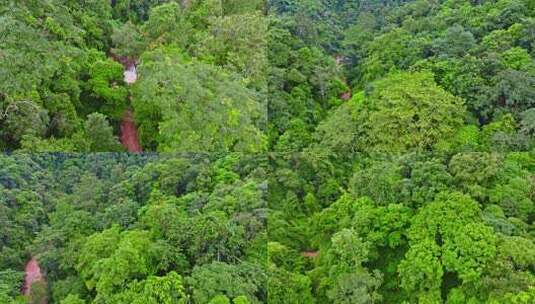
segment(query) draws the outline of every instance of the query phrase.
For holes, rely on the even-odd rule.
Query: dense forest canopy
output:
[[[424,150],[432,152],[436,149],[455,151],[462,149],[508,151],[529,150],[532,145],[532,108],[535,95],[535,3],[529,0],[499,1],[341,1],[301,0],[297,1],[270,1],[269,11],[277,18],[271,18],[269,37],[270,77],[269,88],[269,142],[275,151],[304,151],[310,146],[348,152]],[[392,127],[401,124],[399,129],[392,135]],[[424,83],[422,72],[428,75]],[[348,91],[354,97],[349,100]]]
[[[49,291],[40,297],[48,297],[48,303],[226,303],[264,303],[266,298],[266,229],[267,215],[265,163],[261,158],[236,154],[206,155],[194,154],[172,155],[102,153],[96,154],[23,154],[1,156],[0,199],[0,223],[3,227],[0,233],[0,303],[27,303],[24,298],[19,297],[24,265],[30,255],[35,255],[45,273]],[[32,303],[42,303],[37,294],[31,294]]]
[[[259,303],[523,304],[535,303],[535,6],[534,0],[264,0],[106,1],[9,1],[0,6],[0,148],[15,151],[0,158],[0,301],[12,304],[46,298],[49,304],[182,303],[236,304]],[[125,111],[132,111],[143,150],[163,152],[206,152],[202,154],[26,154],[38,151],[123,151],[118,138]],[[42,266],[46,285],[33,288],[31,296],[21,296],[24,266],[33,257]],[[134,64],[139,78],[130,86],[123,81],[125,66]]]
[[[119,124],[124,112],[131,107],[140,132],[143,149],[151,151],[231,151],[254,152],[265,150],[267,141],[263,133],[266,124],[267,20],[262,13],[262,1],[204,1],[200,0],[174,1],[147,0],[143,1],[117,0],[73,1],[57,0],[35,1],[8,1],[0,4],[0,111],[0,149],[5,150],[91,152],[122,151],[118,142]],[[139,81],[131,87],[124,82],[122,63],[137,63]],[[94,119],[95,115],[104,116],[104,119]]]
[[[271,150],[269,184],[268,303],[471,303],[533,303],[535,298],[535,238],[533,101],[535,96],[535,2],[526,0],[474,1],[398,1],[274,0],[268,2],[270,21],[268,57],[270,61],[268,131]]]
[[[531,152],[498,153],[480,152],[463,152],[455,154],[406,153],[402,154],[333,154],[301,153],[271,159],[273,173],[269,177],[269,204],[270,208],[268,253],[269,285],[268,303],[532,303],[535,298],[535,251],[533,185],[535,155]]]

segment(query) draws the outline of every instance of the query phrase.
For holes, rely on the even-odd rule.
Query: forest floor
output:
[[[130,152],[143,152],[140,144],[137,129],[133,117],[133,113],[131,109],[128,109],[124,114],[121,124],[120,128],[121,132],[120,139],[123,146]]]

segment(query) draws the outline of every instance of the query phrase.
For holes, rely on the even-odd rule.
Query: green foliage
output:
[[[268,282],[268,287],[269,291],[268,296],[268,302],[277,304],[288,303],[292,304],[305,302],[308,303],[314,303],[314,299],[311,293],[311,283],[310,278],[301,274],[288,271],[275,266],[270,266]]]
[[[181,46],[188,44],[192,34],[191,29],[192,25],[187,22],[184,18],[183,10],[181,8],[176,2],[170,2],[155,7],[151,9],[147,22],[142,26],[142,30],[150,41],[155,45],[164,44],[170,42],[174,42]]]
[[[25,1],[10,0],[0,5],[0,148],[14,152],[0,157],[0,303],[46,302],[67,304],[216,303],[533,303],[535,298],[534,180],[535,80],[535,3],[523,0],[449,1],[261,0]],[[28,154],[23,152],[99,152],[122,151],[119,141],[131,110],[145,151],[184,152],[179,154]],[[29,257],[37,258],[46,280],[34,285],[30,298],[20,295],[24,266]],[[137,83],[127,87],[123,79],[125,66],[131,71],[136,66]]]
[[[117,139],[113,134],[113,129],[109,124],[106,118],[103,114],[98,113],[94,113],[89,115],[84,125],[85,133],[88,139],[91,151],[97,151],[101,152],[110,151],[120,151],[121,149],[120,145]]]
[[[223,295],[219,295],[215,297],[208,303],[211,304],[229,304],[231,303],[229,299],[225,296]]]
[[[267,297],[266,248],[261,244],[266,242],[265,193],[263,159],[240,154],[218,155],[170,155],[111,153],[69,154],[17,154],[0,156],[0,222],[4,228],[0,233],[0,300],[14,301],[20,293],[24,273],[15,270],[23,269],[29,255],[38,256],[41,273],[46,274],[46,283],[35,288],[34,300],[47,296],[50,302],[65,303],[190,303],[206,303],[219,294],[227,295],[235,303],[265,303]]]
[[[266,51],[267,47],[267,21],[259,14],[239,14],[223,17],[210,19],[206,36],[202,38],[194,48],[194,54],[202,61],[226,67],[231,72],[238,73],[244,77],[243,82],[250,87],[254,87],[261,91],[266,91],[266,76],[268,63]],[[253,1],[242,1],[248,5],[257,6]],[[241,5],[241,9],[247,10],[247,6]],[[238,4],[238,3],[225,6],[225,8],[233,6]]]
[[[122,131],[119,123],[130,104],[129,91],[123,80],[124,65],[130,68],[133,63],[142,64],[138,75],[147,93],[140,98],[139,90],[134,90],[133,107],[141,113],[134,113],[145,150],[174,151],[227,151],[258,152],[266,150],[266,141],[263,131],[267,118],[265,113],[267,88],[267,18],[259,11],[264,8],[262,1],[129,1],[95,1],[85,4],[48,0],[40,3],[9,1],[0,6],[0,28],[3,44],[0,54],[0,111],[0,148],[13,150],[21,147],[27,151],[84,151],[101,152],[100,148],[86,142],[82,118],[94,112],[104,113],[108,116],[115,135]],[[183,57],[196,57],[190,65],[174,60]],[[172,59],[167,59],[171,54],[161,50],[175,50]],[[214,122],[204,129],[204,121]],[[176,88],[184,89],[180,98]],[[117,151],[106,146],[105,151]],[[152,80],[158,87],[148,85]],[[198,97],[190,99],[185,94]]]
[[[174,304],[172,303],[183,304],[187,302],[187,295],[185,294],[181,276],[172,270],[165,277],[150,276],[145,280],[141,282],[136,281],[129,285],[129,287],[127,291],[114,295],[112,300],[118,303],[134,303],[139,304],[143,303],[158,304]]]
[[[255,266],[246,264],[230,265],[219,262],[214,262],[200,266],[195,267],[188,283],[194,290],[192,298],[195,303],[208,303],[217,296],[216,303],[220,303],[225,295],[227,298],[234,298],[240,296],[245,296],[249,299],[251,303],[258,303],[262,300],[257,298],[256,294],[261,286],[263,286],[265,279]]]
[[[455,25],[455,26],[448,28],[442,38],[439,38],[434,41],[434,50],[439,56],[454,57],[462,57],[468,54],[476,45],[476,41],[473,35],[470,31],[465,31],[463,27],[459,25]]]
[[[453,272],[463,284],[478,281],[482,275],[484,265],[492,260],[496,254],[496,237],[490,228],[477,221],[479,209],[476,203],[467,196],[457,193],[441,193],[434,202],[424,207],[413,220],[409,231],[410,247],[405,259],[399,266],[400,275],[402,280],[401,286],[411,293],[415,299],[422,301],[437,301],[441,299],[441,287],[445,274]]]
[[[3,296],[6,299],[13,299],[16,297],[20,290],[23,277],[23,273],[10,269],[0,271],[0,300]]]
[[[142,35],[136,25],[130,22],[126,22],[119,27],[115,28],[113,33],[111,37],[113,45],[112,51],[115,55],[120,56],[132,58],[138,58],[142,53],[145,47],[144,42]]]
[[[265,150],[265,138],[260,129],[265,117],[262,108],[262,101],[258,99],[253,91],[244,87],[240,81],[234,80],[234,77],[218,68],[202,63],[188,60],[177,48],[162,48],[145,55],[139,71],[144,77],[136,83],[133,94],[133,103],[142,141],[149,146],[158,146],[158,151],[204,151],[208,152],[223,151],[259,152]]]
[[[95,1],[83,5],[69,2],[68,7],[56,0],[43,2],[30,2],[8,1],[0,7],[3,13],[0,28],[4,42],[0,56],[2,85],[0,89],[2,109],[6,116],[1,118],[3,134],[1,146],[5,149],[18,148],[24,135],[31,135],[40,138],[69,136],[81,127],[78,121],[79,112],[84,112],[81,108],[81,101],[90,92],[86,91],[89,67],[94,61],[97,49],[103,51],[108,47],[108,38],[111,31],[111,8],[102,1]]]
[[[389,303],[417,302],[428,303],[483,303],[524,296],[535,278],[528,269],[533,266],[530,256],[534,242],[529,229],[530,218],[524,216],[533,215],[530,180],[533,176],[532,155],[525,152],[503,153],[464,152],[459,154],[439,153],[418,153],[390,154],[378,153],[330,154],[327,159],[311,153],[281,154],[281,159],[273,162],[274,172],[270,179],[270,200],[273,211],[269,224],[271,276],[270,281],[274,302],[286,297],[291,300],[299,295],[303,298],[310,292],[315,302],[336,303],[380,302]],[[320,198],[322,185],[329,177],[336,180],[343,189],[331,198]],[[305,203],[314,198],[315,209],[307,209]],[[285,283],[292,287],[293,292],[284,287],[279,277],[286,277]]]
[[[401,29],[395,29],[374,39],[368,47],[369,54],[363,62],[361,67],[362,73],[362,83],[367,83],[387,75],[390,71],[402,70],[406,69],[420,58],[425,40],[421,39],[413,38],[411,34],[405,30]]]
[[[403,152],[412,150],[421,151],[432,149],[436,146],[440,139],[451,137],[462,124],[465,115],[462,101],[448,93],[434,83],[432,74],[425,73],[396,73],[382,80],[372,83],[363,95],[357,95],[349,102],[342,105],[326,120],[318,127],[317,134],[319,146],[341,151],[360,151]],[[339,121],[344,121],[341,129]]]
[[[85,304],[85,301],[81,299],[76,295],[73,295],[71,294],[61,301],[60,304]]]
[[[91,67],[89,71],[90,79],[88,83],[96,97],[102,98],[106,103],[121,107],[119,106],[124,105],[127,95],[126,88],[121,86],[123,75],[123,68],[121,64],[110,60],[106,60],[104,61],[96,61]]]

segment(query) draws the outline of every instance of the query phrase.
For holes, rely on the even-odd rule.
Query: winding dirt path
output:
[[[46,282],[43,276],[38,262],[36,258],[32,257],[26,265],[25,270],[25,275],[24,284],[22,290],[22,294],[29,297],[31,296],[32,292],[31,288],[36,283],[41,283],[46,289]],[[37,294],[40,304],[47,304],[46,296],[43,294],[39,295],[38,291]]]
[[[133,117],[133,113],[131,109],[129,109],[124,113],[120,128],[121,131],[120,140],[123,145],[129,152],[133,152],[138,153],[143,152],[140,144],[136,126]]]
[[[139,153],[143,151],[140,143],[136,125],[134,119],[133,110],[130,108],[124,112],[121,122],[120,127],[120,139],[121,143],[127,150],[129,152]],[[114,60],[120,63],[124,66],[124,82],[129,85],[134,84],[137,80],[138,76],[137,73],[136,60],[126,57],[119,57],[112,54],[111,57]]]
[[[38,262],[35,257],[32,257],[30,261],[27,264],[25,268],[25,279],[24,283],[23,290],[22,289],[24,295],[29,295],[31,290],[31,285],[35,282],[43,280],[43,278]]]

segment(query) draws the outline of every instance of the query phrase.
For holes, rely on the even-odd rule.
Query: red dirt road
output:
[[[306,252],[302,252],[302,256],[306,257],[307,258],[316,258],[318,256],[318,252],[316,251],[304,251]]]
[[[127,150],[129,152],[139,153],[142,152],[142,148],[140,144],[136,126],[133,117],[133,113],[131,109],[125,111],[120,127],[120,140],[122,144]],[[137,81],[137,77],[136,60],[132,58],[126,57],[122,57],[111,54],[111,58],[116,61],[120,63],[124,66],[124,80],[126,84],[131,85]]]
[[[30,295],[31,287],[33,283],[44,280],[38,263],[34,256],[27,264],[25,270],[25,279],[22,291],[24,295]]]
[[[143,151],[140,144],[136,126],[133,118],[133,114],[131,110],[127,110],[124,115],[120,127],[121,132],[120,139],[123,146],[130,152],[139,153]]]

